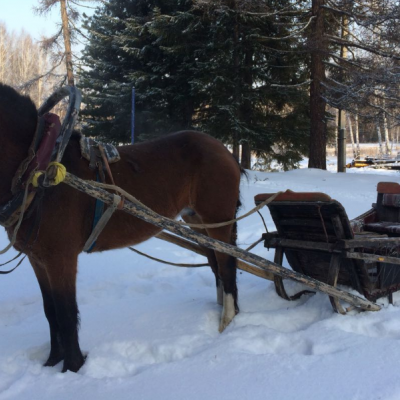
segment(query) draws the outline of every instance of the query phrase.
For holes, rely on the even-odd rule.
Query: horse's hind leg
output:
[[[50,350],[50,354],[44,366],[54,366],[64,359],[64,350],[62,345],[59,327],[57,319],[55,305],[53,299],[49,280],[45,268],[31,258],[30,261],[36,275],[42,294],[44,311],[49,324],[50,332],[50,342],[51,346]]]
[[[231,256],[211,250],[207,248],[206,252],[208,260],[216,277],[217,293],[217,302],[221,305],[223,305],[223,309],[219,329],[220,333],[226,328],[239,311],[237,299],[238,293],[236,283],[236,259]],[[236,224],[211,229],[203,229],[195,228],[196,231],[206,235],[214,239],[222,241],[226,243],[236,244]],[[186,222],[197,223],[212,223],[217,221],[217,217],[206,219],[202,218],[199,214],[194,213],[190,215],[181,214]],[[227,216],[225,220],[231,220]]]
[[[76,298],[77,255],[69,254],[65,254],[54,252],[57,256],[47,258],[45,263],[47,275],[49,280],[54,308],[48,305],[49,320],[51,333],[52,347],[52,351],[54,345],[54,354],[56,357],[58,351],[63,350],[64,354],[64,359],[63,372],[69,370],[76,373],[84,363],[84,358],[80,349],[78,338],[78,327],[79,323],[78,310]],[[58,339],[61,339],[61,345],[57,345]],[[54,320],[54,310],[56,317]]]
[[[222,306],[223,306],[223,286],[220,278],[219,277],[218,266],[218,262],[214,251],[205,247],[203,247],[203,249],[205,253],[209,263],[214,273],[216,281],[217,299],[217,303]],[[206,231],[202,232],[207,235]]]
[[[226,328],[239,311],[238,304],[238,294],[236,282],[236,259],[229,255],[215,251],[215,255],[218,265],[218,274],[219,278],[222,283],[223,295],[223,309],[219,329],[220,333]],[[222,241],[230,244],[232,236],[232,226],[226,226],[220,228],[207,230],[209,236],[214,239]]]
[[[223,292],[222,283],[219,277],[218,268],[218,263],[214,251],[204,246],[200,246],[204,252],[210,266],[215,276],[216,281],[217,297],[217,303],[222,306],[223,304]],[[188,223],[202,224],[203,222],[199,216],[194,211],[190,209],[186,209],[181,215],[183,220]],[[208,236],[208,232],[204,229],[196,228],[191,228],[195,231],[201,234]]]

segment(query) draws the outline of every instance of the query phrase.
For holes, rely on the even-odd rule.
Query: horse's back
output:
[[[133,145],[120,146],[121,161],[112,165],[112,171],[116,183],[155,211],[170,218],[175,218],[184,208],[189,207],[213,222],[217,222],[233,218],[239,196],[240,168],[236,160],[220,141],[204,133],[193,131],[181,131],[161,138]]]
[[[136,167],[137,171],[154,171],[155,174],[177,173],[181,167],[180,174],[195,174],[200,173],[204,175],[210,174],[209,178],[215,175],[230,174],[240,177],[240,169],[237,162],[232,155],[220,141],[204,133],[196,131],[180,131],[147,142],[119,147],[122,159]]]

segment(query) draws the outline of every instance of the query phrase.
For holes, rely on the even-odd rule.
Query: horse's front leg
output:
[[[77,372],[84,363],[84,358],[80,349],[78,338],[79,316],[78,308],[76,300],[77,255],[54,252],[57,256],[46,259],[45,266],[51,289],[51,296],[53,301],[57,324],[50,324],[52,347],[49,359],[49,365],[63,354],[64,358],[63,372],[70,371]],[[61,345],[56,344],[59,339]]]
[[[30,261],[36,275],[42,294],[44,311],[49,324],[50,332],[50,341],[51,345],[50,354],[44,366],[54,366],[64,359],[64,349],[62,344],[59,326],[58,322],[50,284],[45,267],[30,257]]]

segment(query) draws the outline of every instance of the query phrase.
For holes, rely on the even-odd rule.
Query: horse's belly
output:
[[[156,226],[129,215],[121,211],[120,214],[113,216],[106,227],[97,239],[95,247],[93,248],[93,252],[127,247],[136,245],[150,239],[158,234],[163,229],[156,227]],[[167,217],[174,219],[175,215]]]

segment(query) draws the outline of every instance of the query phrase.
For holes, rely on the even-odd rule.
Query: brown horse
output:
[[[222,143],[202,133],[191,131],[183,131],[144,143],[119,147],[121,161],[111,165],[115,183],[158,213],[173,219],[182,214],[183,218],[191,222],[210,223],[228,221],[235,217],[239,200],[240,169],[236,161]],[[78,371],[84,362],[78,340],[78,327],[79,321],[76,293],[77,260],[92,229],[95,205],[94,199],[65,185],[61,185],[43,190],[43,196],[37,196],[41,202],[37,212],[26,213],[27,217],[22,224],[14,247],[28,256],[38,280],[43,297],[44,309],[50,328],[51,350],[45,366],[53,366],[64,360],[63,371]],[[36,107],[29,98],[21,95],[8,86],[0,84],[0,205],[6,204],[13,196],[11,189],[12,180],[20,164],[26,157],[34,135],[38,118]],[[93,251],[101,251],[135,245],[156,235],[161,229],[117,210],[99,237]],[[229,324],[237,312],[236,259],[208,249],[208,260],[216,277],[218,301],[223,307],[220,325],[220,332]],[[81,157],[76,133],[71,139],[61,161],[69,172],[83,179],[96,180],[95,173],[88,168],[88,162]],[[236,224],[202,231],[209,236],[227,243],[236,244]],[[12,227],[7,229],[9,238],[13,231]],[[35,224],[38,211],[41,220]]]

